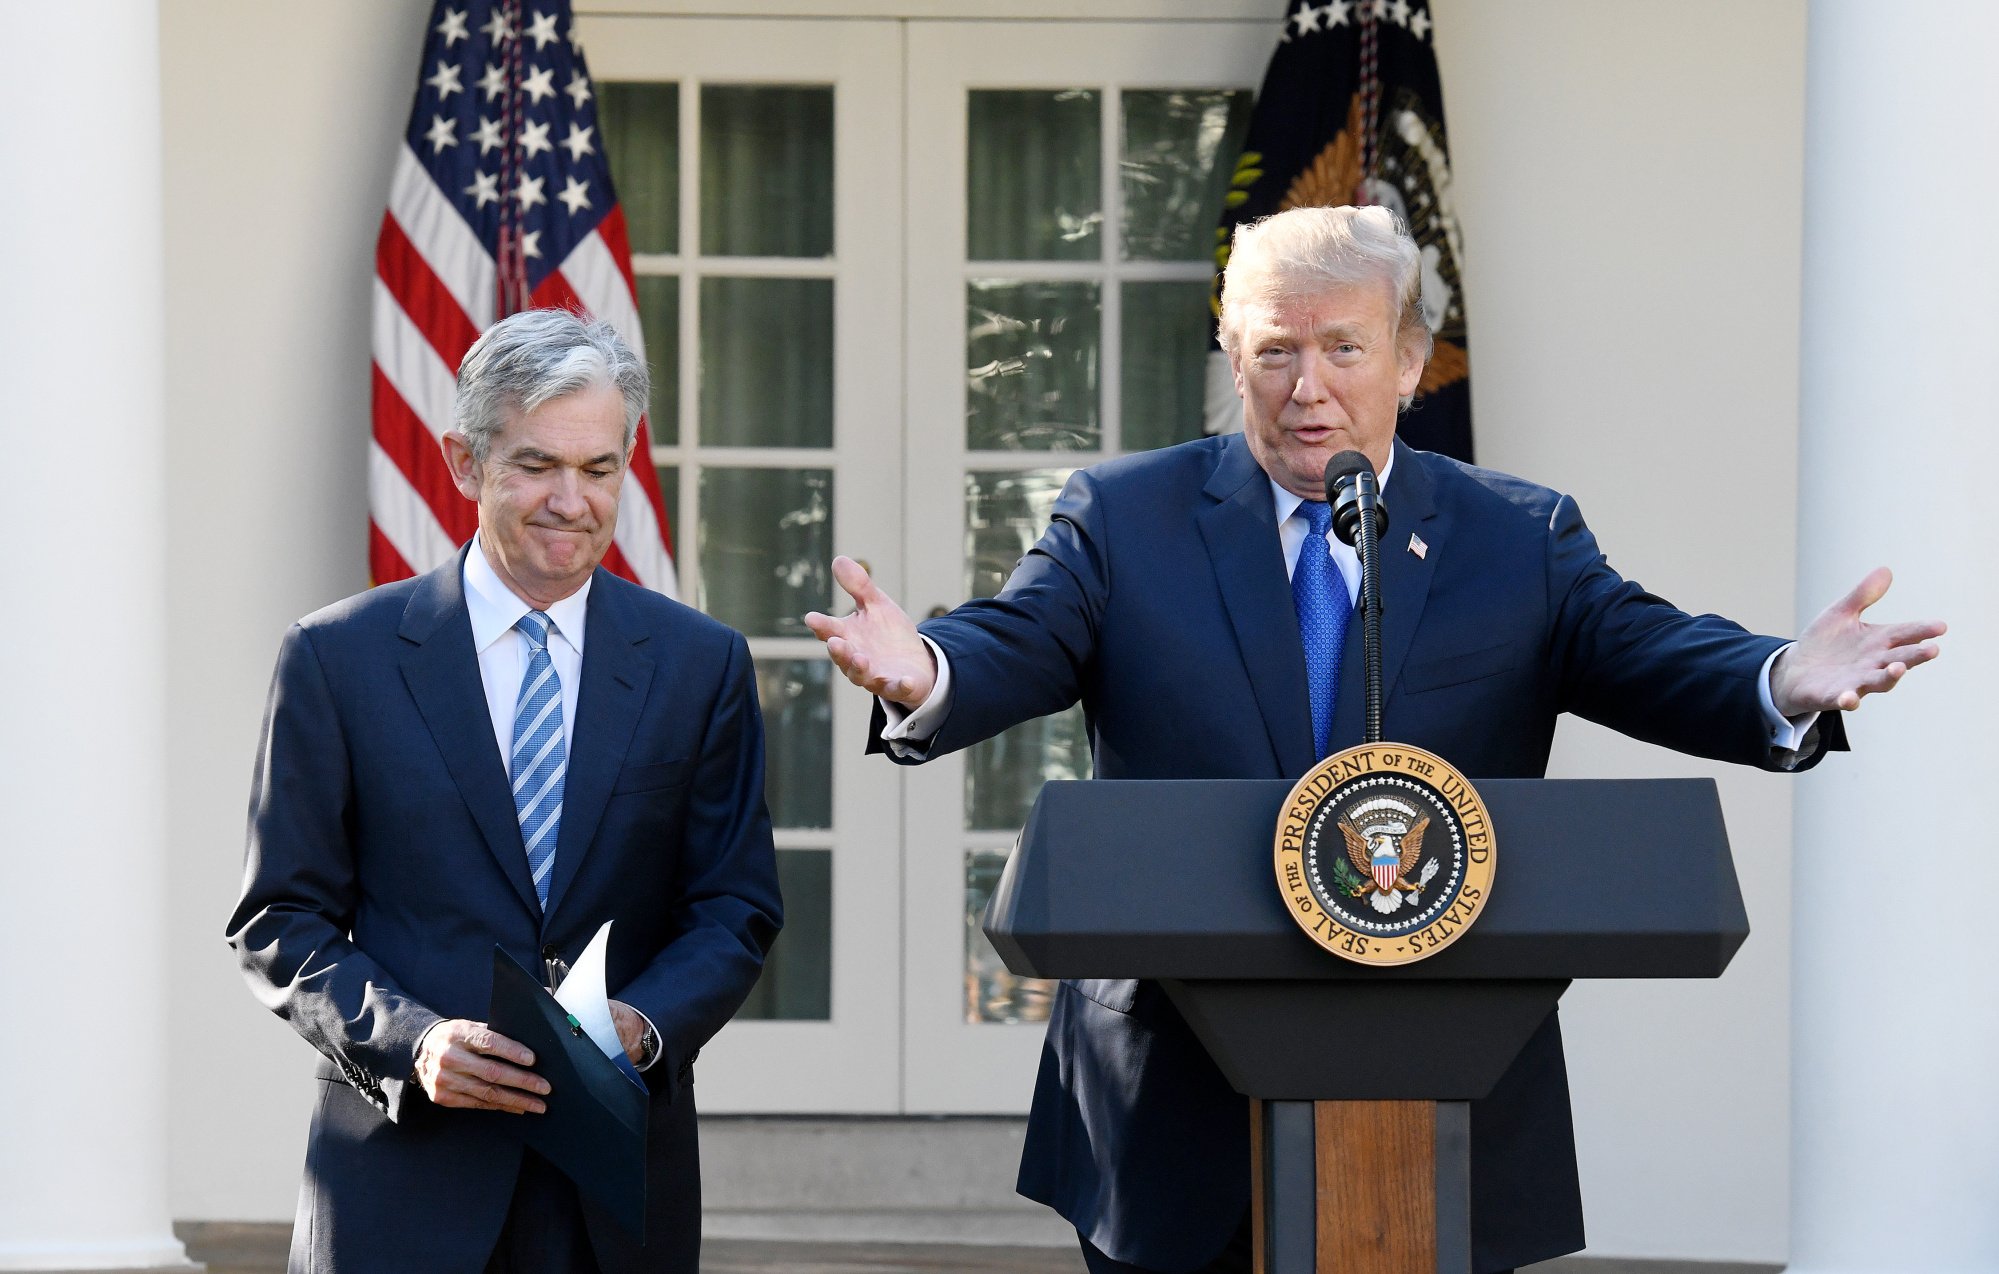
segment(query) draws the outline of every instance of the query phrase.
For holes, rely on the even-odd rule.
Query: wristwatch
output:
[[[650,1066],[657,1058],[660,1050],[661,1042],[657,1031],[650,1023],[645,1022],[640,1044],[641,1054],[635,1065],[640,1071]]]

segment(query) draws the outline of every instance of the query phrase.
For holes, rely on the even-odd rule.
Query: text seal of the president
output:
[[[1284,801],[1275,836],[1275,874],[1291,916],[1316,943],[1342,958],[1379,967],[1406,964],[1432,956],[1454,942],[1478,917],[1490,896],[1496,859],[1493,831],[1486,806],[1468,780],[1438,756],[1403,744],[1381,743],[1353,748],[1326,758],[1300,779]]]

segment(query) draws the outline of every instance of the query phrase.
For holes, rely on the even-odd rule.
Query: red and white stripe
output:
[[[400,151],[378,242],[373,308],[372,437],[369,460],[369,569],[376,584],[421,573],[447,561],[476,528],[476,507],[453,486],[439,444],[451,423],[457,365],[478,335],[496,319],[496,262],[405,144]],[[645,354],[622,210],[616,206],[533,293],[535,305],[572,307],[611,323],[640,358]],[[634,465],[627,472],[606,568],[671,597],[677,590],[677,578],[645,421],[640,422]]]

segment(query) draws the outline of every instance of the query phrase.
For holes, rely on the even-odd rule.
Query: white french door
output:
[[[984,902],[1041,781],[1089,773],[1079,711],[1028,725],[977,748],[910,771],[861,754],[870,702],[830,670],[798,616],[835,605],[826,563],[838,551],[861,558],[914,615],[995,590],[1040,531],[1069,471],[1109,456],[1198,437],[1214,227],[1254,88],[1278,32],[1266,22],[1054,22],[646,17],[582,16],[577,25],[599,87],[605,139],[631,229],[649,354],[660,384],[651,419],[686,599],[749,635],[763,699],[787,925],[755,996],[703,1055],[699,1086],[705,1112],[1017,1113],[1027,1108],[1049,989],[1007,975],[977,929]]]
[[[995,591],[1044,526],[1055,495],[1072,469],[1121,453],[1198,437],[1214,232],[1254,85],[1268,59],[1276,29],[1269,23],[915,23],[910,24],[907,57],[906,378],[908,599],[919,612]],[[908,782],[904,870],[904,1107],[910,1111],[1011,1113],[1025,1110],[1035,1074],[1049,989],[1008,975],[978,930],[979,915],[1041,781],[1089,774],[1080,708],[916,770]]]
[[[902,187],[900,78],[901,33],[896,23],[618,17],[579,18],[619,193],[631,228],[647,351],[661,385],[650,421],[677,552],[683,598],[746,633],[758,668],[786,925],[750,1004],[706,1049],[697,1069],[703,1110],[893,1112],[900,1109],[900,937],[892,915],[900,895],[901,776],[859,753],[870,705],[830,668],[802,613],[831,606],[830,558],[840,550],[869,560],[891,588],[901,584],[901,249],[895,195]]]

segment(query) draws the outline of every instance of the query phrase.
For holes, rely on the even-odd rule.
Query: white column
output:
[[[1879,611],[1892,618],[1942,617],[1952,623],[1943,658],[1849,718],[1853,755],[1832,758],[1799,783],[1795,864],[1792,1272],[1917,1273],[1999,1270],[1999,829],[1992,805],[1999,792],[1999,586],[1999,383],[1991,372],[1999,353],[1999,73],[1999,6],[1983,0],[1886,5],[1873,0],[1813,0],[1808,16],[1801,420],[1800,609],[1808,617],[1878,563],[1894,566],[1898,581]]]
[[[0,16],[11,54],[0,80],[0,221],[0,454],[6,457],[2,578],[10,598],[0,633],[7,705],[0,715],[0,962],[7,1005],[0,1019],[0,1270],[186,1267],[167,1207],[166,1023],[173,999],[165,968],[165,632],[159,23],[154,0],[4,1]]]

